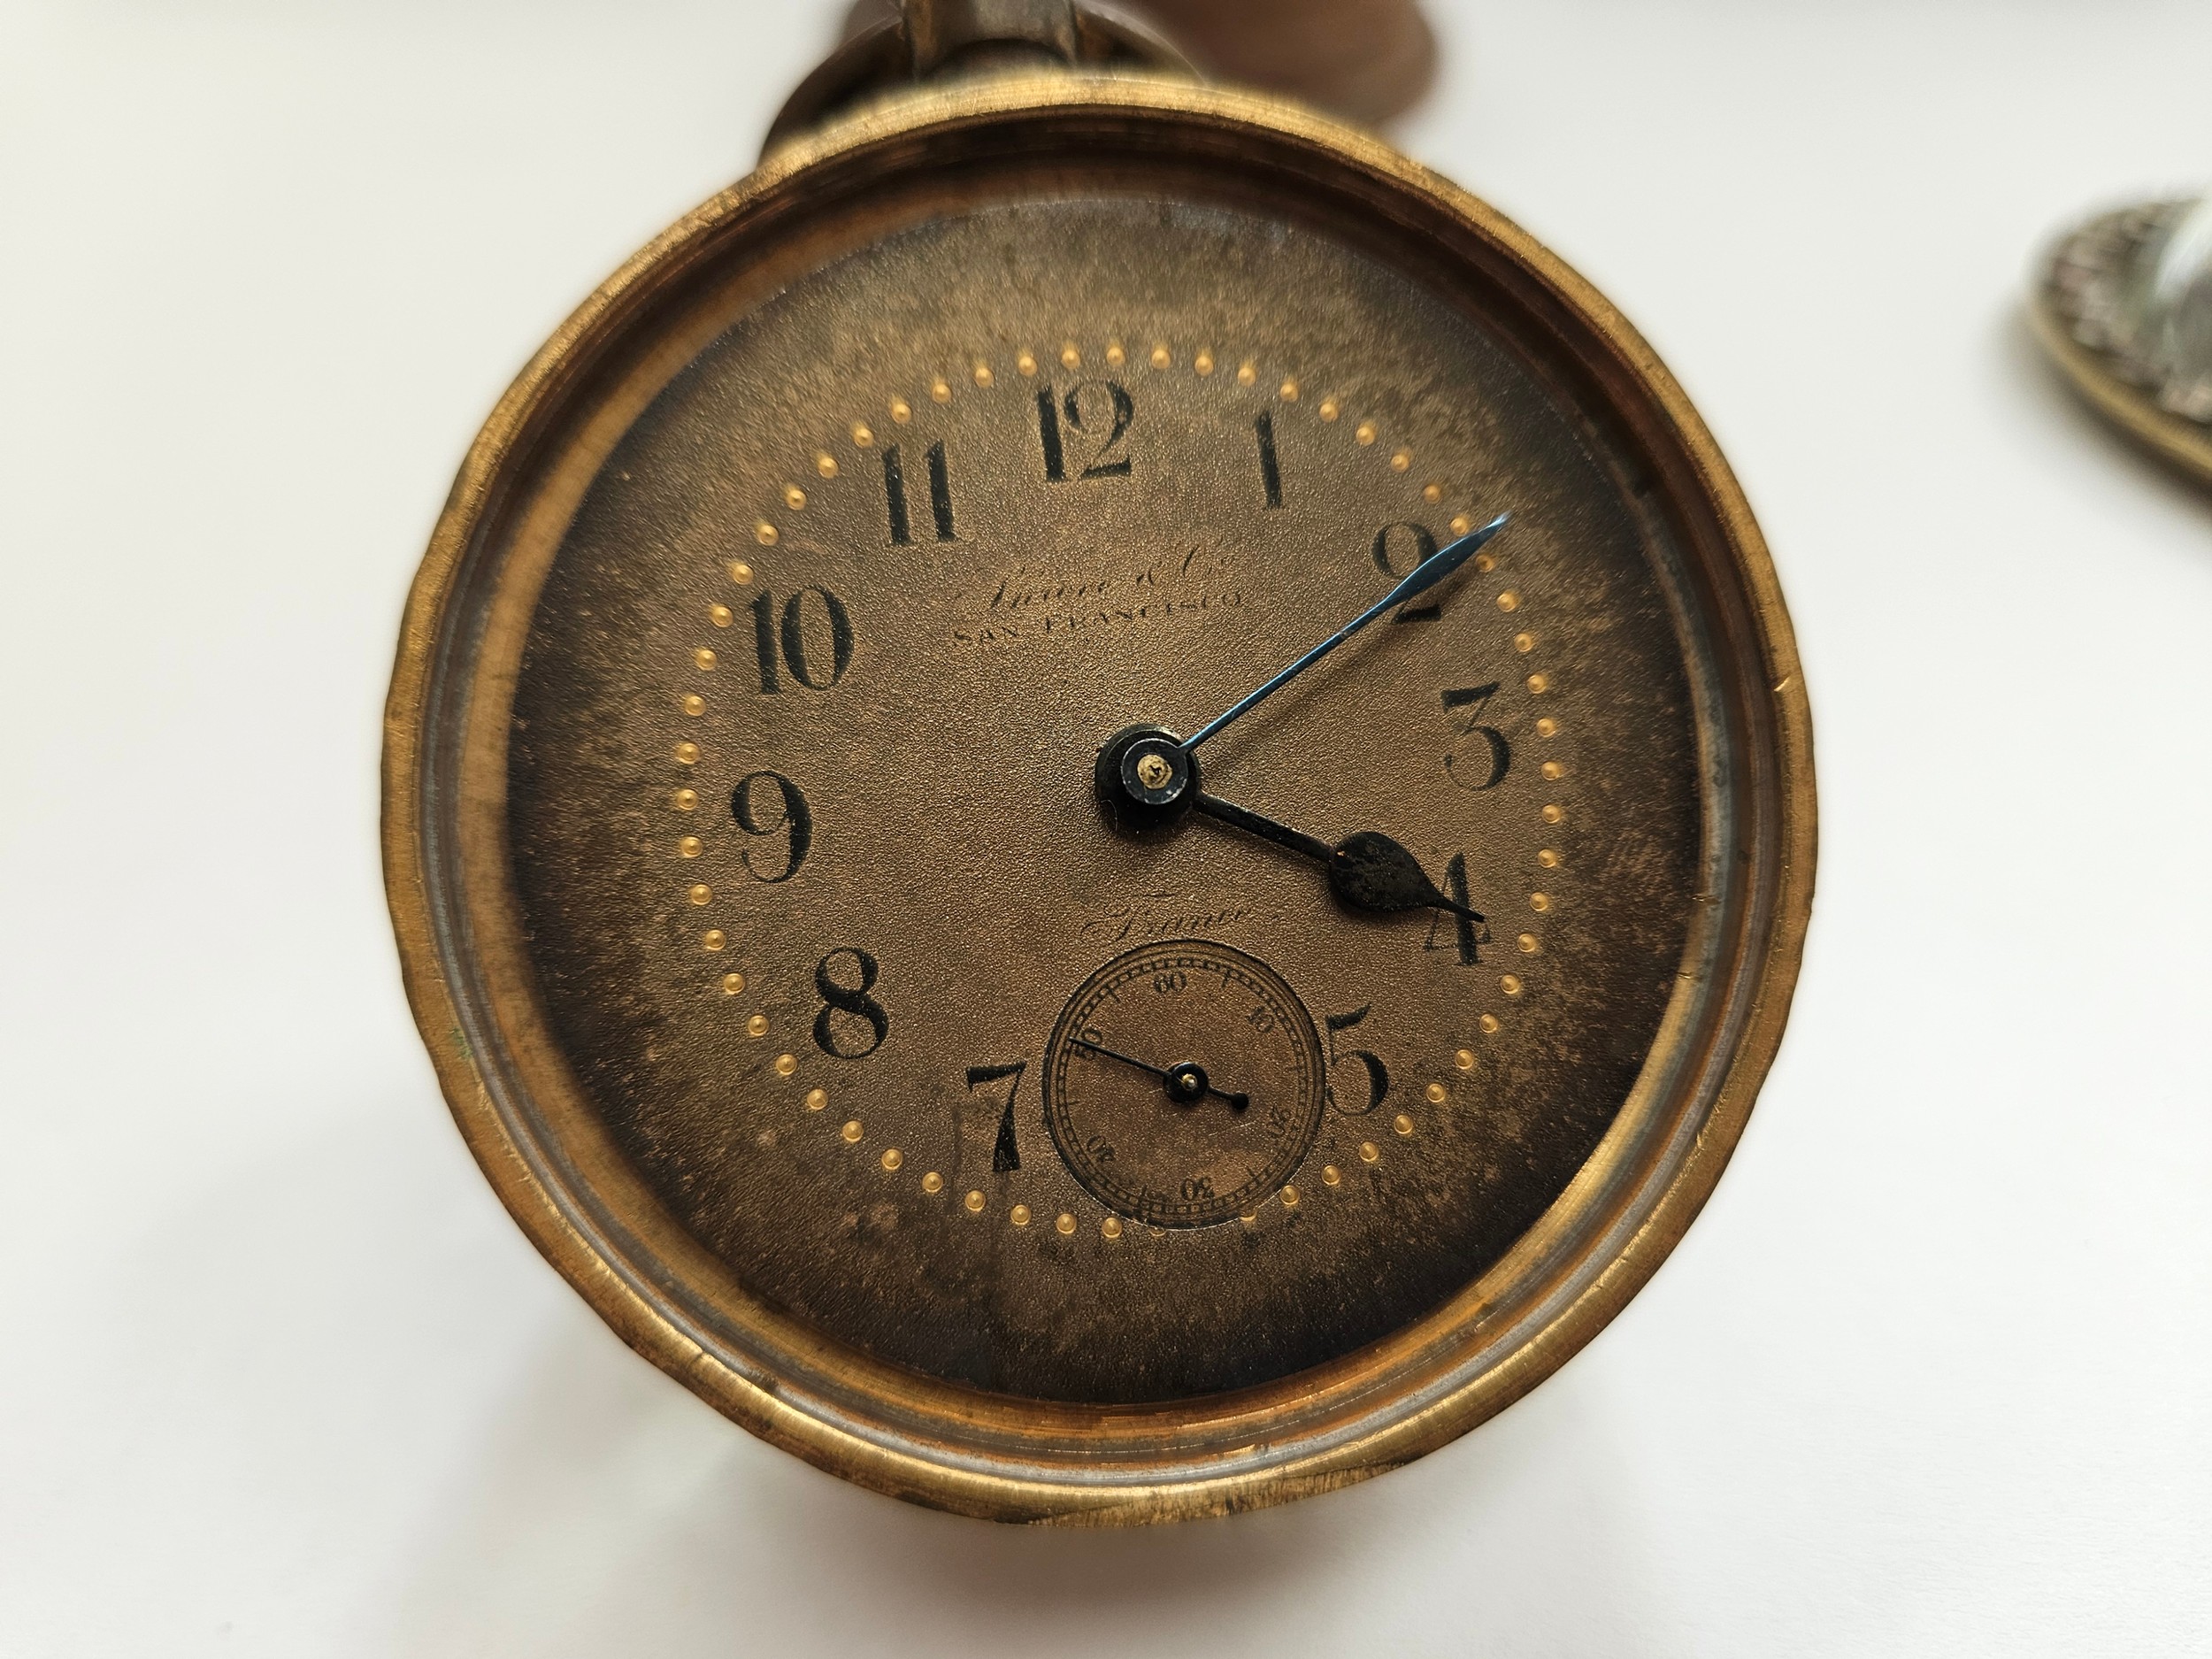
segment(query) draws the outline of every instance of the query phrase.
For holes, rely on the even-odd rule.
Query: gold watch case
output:
[[[1278,101],[1141,74],[1051,73],[985,79],[908,92],[776,148],[756,173],[686,217],[609,279],[541,349],[500,403],[468,454],[411,595],[386,717],[383,839],[387,880],[411,1003],[460,1128],[497,1194],[536,1246],[629,1345],[741,1425],[830,1471],[894,1496],[995,1519],[1126,1525],[1249,1509],[1347,1485],[1420,1456],[1503,1409],[1586,1343],[1654,1272],[1715,1187],[1781,1038],[1810,908],[1816,836],[1809,713],[1782,598],[1752,512],[1697,413],[1647,345],[1602,297],[1513,224],[1377,140]],[[552,1029],[517,895],[506,794],[517,680],[533,608],[584,492],[641,411],[730,323],[827,264],[932,216],[1009,200],[1093,191],[1218,204],[1294,221],[1356,245],[1494,331],[1586,423],[1592,446],[1635,475],[1634,495],[1675,565],[1699,750],[1702,851],[1694,934],[1635,1083],[1589,1157],[1533,1226],[1441,1306],[1379,1341],[1265,1385],[1192,1398],[1096,1405],[968,1388],[879,1360],[774,1306],[675,1219],[611,1136]]]

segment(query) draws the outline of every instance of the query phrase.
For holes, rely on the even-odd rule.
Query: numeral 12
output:
[[[1057,403],[1050,387],[1040,388],[1035,395],[1041,449],[1047,482],[1065,484],[1071,478],[1088,480],[1130,476],[1133,464],[1128,456],[1115,457],[1134,419],[1133,402],[1126,389],[1114,381],[1085,381],[1071,388]],[[1111,428],[1105,439],[1071,476],[1064,430],[1094,439],[1095,417],[1102,412],[1110,415]],[[1087,425],[1084,411],[1085,394],[1091,394],[1092,424]],[[1098,409],[1098,393],[1105,397],[1106,410]]]

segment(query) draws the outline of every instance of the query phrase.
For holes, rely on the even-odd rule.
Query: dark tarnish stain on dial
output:
[[[757,1295],[844,1343],[949,1381],[1038,1398],[1125,1403],[1208,1394],[1281,1378],[1371,1343],[1440,1306],[1525,1233],[1592,1153],[1637,1076],[1681,965],[1699,883],[1701,778],[1681,641],[1632,493],[1563,402],[1479,326],[1349,248],[1255,217],[1130,200],[1056,200],[935,221],[807,277],[708,346],[619,441],[578,511],[543,589],[517,687],[507,813],[518,893],[557,1040],[624,1154],[670,1211]],[[1117,951],[1190,934],[1258,961],[1305,1002],[1329,1102],[1283,1187],[1210,1225],[1156,1230],[1101,1202],[1061,1158],[1045,1119],[1046,1042],[1071,989]],[[1206,749],[1209,787],[1325,840],[1379,826],[1486,923],[1440,911],[1356,915],[1284,849],[1193,819],[1156,842],[1118,836],[1100,820],[1089,775],[1100,743],[1132,723],[1188,731],[1377,597],[1454,516],[1513,511],[1494,560],[1440,586],[1437,615],[1379,625]]]

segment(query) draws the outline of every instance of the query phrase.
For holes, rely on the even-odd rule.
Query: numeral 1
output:
[[[1280,508],[1284,505],[1279,469],[1271,412],[1263,412],[1255,419],[1255,429],[1266,506],[1270,509]]]
[[[892,444],[885,449],[882,455],[886,501],[891,541],[894,545],[907,546],[911,544],[908,502],[899,447]]]
[[[1047,388],[1035,393],[1046,481],[1056,483],[1066,481],[1064,443],[1057,410],[1053,392]]]

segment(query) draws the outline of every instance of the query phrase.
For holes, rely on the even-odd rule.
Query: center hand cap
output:
[[[1209,1087],[1210,1079],[1204,1069],[1194,1064],[1186,1063],[1169,1068],[1166,1078],[1168,1091],[1171,1097],[1185,1104],[1192,1104],[1203,1098]]]
[[[1101,748],[1094,771],[1098,802],[1110,825],[1119,833],[1136,836],[1168,828],[1183,817],[1202,790],[1197,758],[1185,752],[1177,735],[1159,726],[1145,726],[1125,728]]]
[[[1124,788],[1135,799],[1148,806],[1164,806],[1184,795],[1189,777],[1189,764],[1171,738],[1147,735],[1130,745],[1123,756],[1120,771]]]

